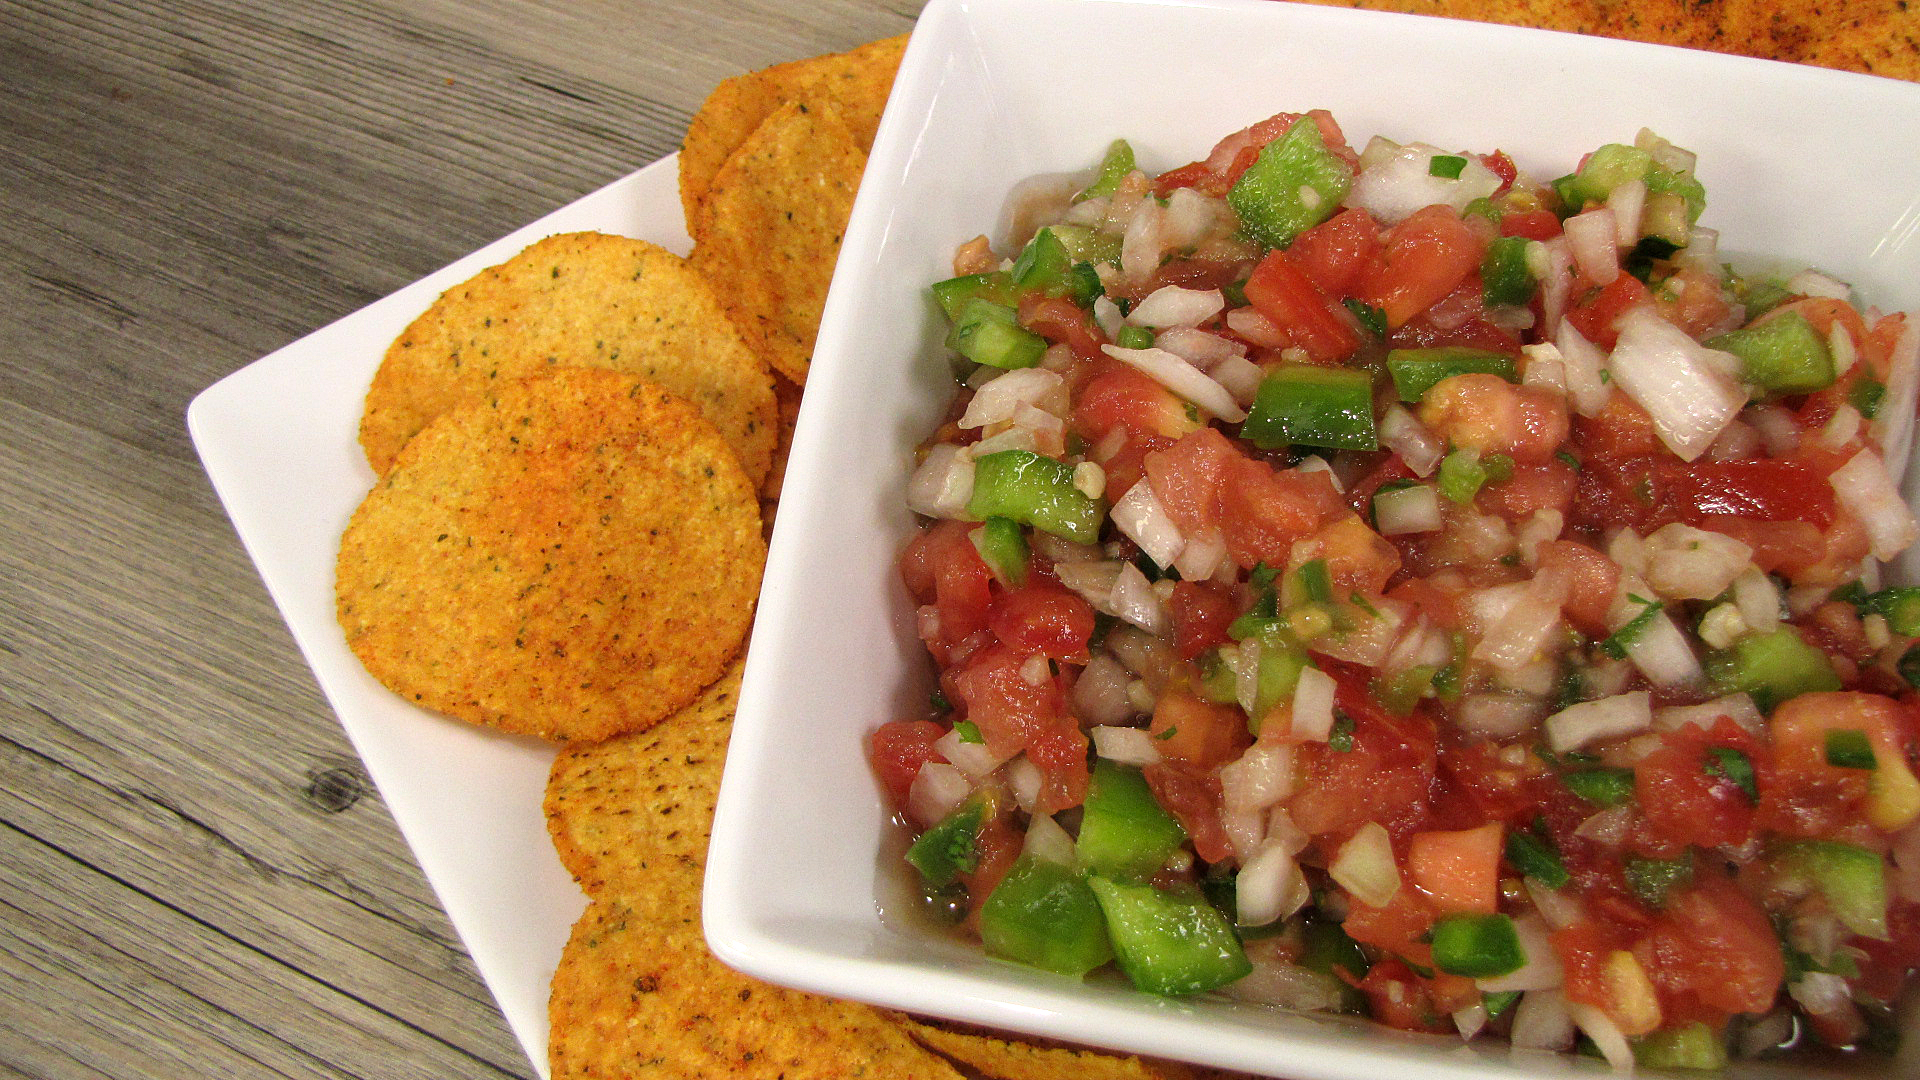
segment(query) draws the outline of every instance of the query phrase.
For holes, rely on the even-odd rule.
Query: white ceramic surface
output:
[[[187,413],[191,435],[218,495],[329,701],[515,1034],[540,1075],[547,1075],[547,1000],[550,978],[585,899],[557,860],[540,807],[555,748],[535,740],[506,737],[417,709],[373,681],[349,650],[334,618],[333,577],[340,533],[374,479],[356,440],[362,402],[374,372],[391,341],[444,290],[553,233],[591,229],[645,239],[684,254],[689,248],[678,195],[676,158],[669,157],[557,211],[419,281],[234,373],[196,396]]]
[[[1160,1000],[1100,982],[1081,984],[997,962],[900,917],[899,839],[864,758],[864,736],[883,721],[919,713],[931,679],[893,563],[913,524],[902,503],[912,447],[935,425],[951,390],[925,285],[948,275],[955,246],[994,227],[1004,195],[1020,177],[1090,166],[1113,137],[1128,137],[1149,171],[1203,157],[1219,137],[1278,111],[1329,107],[1357,147],[1374,134],[1476,151],[1507,150],[1528,174],[1551,179],[1603,142],[1629,142],[1643,125],[1698,153],[1713,226],[1728,249],[1765,252],[1824,267],[1888,308],[1920,306],[1920,199],[1910,178],[1920,155],[1920,86],[1800,66],[1507,27],[1291,4],[1125,0],[932,0],[916,29],[862,185],[823,324],[786,479],[710,855],[704,920],[710,943],[725,961],[770,981],[983,1024],[1305,1080],[1547,1076],[1605,1069],[1591,1060],[1510,1054],[1496,1045],[1421,1038],[1210,999]],[[1819,1076],[1823,1071],[1747,1063],[1729,1076]]]

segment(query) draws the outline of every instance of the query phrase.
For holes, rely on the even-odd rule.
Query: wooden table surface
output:
[[[748,69],[908,30],[919,0],[155,0],[0,0],[0,420],[8,462],[0,471],[0,976],[0,1076],[50,1078],[533,1076],[283,627],[200,468],[182,420],[192,395],[247,363],[676,148],[689,116],[718,79]]]

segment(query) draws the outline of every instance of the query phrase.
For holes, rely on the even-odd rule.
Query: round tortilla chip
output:
[[[733,325],[707,279],[674,254],[644,241],[587,231],[551,236],[445,293],[391,344],[368,392],[359,437],[374,471],[384,474],[407,441],[436,416],[504,381],[537,375],[557,366],[606,368],[646,378],[693,404],[722,434],[756,484],[765,478],[775,439],[775,400],[766,364]]]
[[[547,376],[505,384],[434,421],[411,441],[353,515],[342,538],[336,581],[337,615],[349,644],[369,671],[389,688],[424,707],[501,730],[563,741],[594,740],[645,728],[679,709],[722,674],[741,646],[753,609],[765,557],[755,491],[721,436],[689,405],[635,376],[594,369],[562,368]]]
[[[679,185],[685,218],[690,222],[699,217],[699,207],[721,167],[771,113],[789,101],[827,101],[835,104],[860,150],[869,151],[908,38],[902,35],[865,44],[848,52],[811,57],[731,77],[717,85],[690,122],[679,157]]]
[[[648,731],[561,750],[550,771],[543,808],[550,835],[563,865],[590,895],[619,882],[645,887],[644,860],[659,854],[703,862],[743,667],[737,659],[727,672],[689,705]]]
[[[967,1025],[901,1015],[899,1019],[911,1037],[929,1049],[995,1080],[1190,1080],[1193,1072],[1183,1064],[1120,1054],[1046,1040],[1029,1041]]]
[[[689,229],[696,243],[690,262],[713,282],[736,326],[776,372],[804,386],[825,300],[866,158],[832,105],[789,102],[769,115],[718,172]]]

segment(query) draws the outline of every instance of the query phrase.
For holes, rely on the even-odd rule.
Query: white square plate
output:
[[[540,1075],[547,1075],[547,996],[552,973],[586,900],[556,858],[540,809],[555,748],[535,740],[508,737],[422,711],[389,692],[369,676],[348,648],[335,619],[334,570],[340,533],[374,480],[356,439],[366,389],[388,346],[441,292],[553,233],[594,230],[644,239],[683,254],[689,249],[677,187],[677,160],[671,156],[558,210],[431,275],[228,376],[194,398],[187,415],[191,435],[212,483],[308,663],[510,1025]]]
[[[1091,166],[1115,136],[1129,139],[1150,173],[1205,156],[1218,138],[1279,111],[1329,108],[1357,147],[1373,135],[1479,151],[1506,150],[1529,175],[1550,180],[1604,142],[1630,142],[1643,125],[1697,153],[1710,204],[1702,223],[1720,229],[1723,247],[1820,265],[1890,309],[1920,301],[1920,202],[1910,176],[1920,156],[1920,86],[1781,63],[1477,23],[1243,0],[933,0],[915,30],[864,178],[827,307],[786,478],[710,854],[704,919],[710,944],[726,962],[773,982],[981,1024],[1303,1080],[1541,1076],[1605,1067],[1575,1058],[1514,1058],[1498,1046],[1425,1039],[1213,999],[1162,1000],[1099,982],[1082,984],[987,959],[974,947],[912,925],[898,860],[902,845],[865,758],[865,736],[884,721],[919,715],[932,680],[894,560],[914,525],[903,501],[913,447],[937,424],[952,391],[925,285],[947,276],[956,245],[995,228],[1004,195],[1022,177]],[[1824,1075],[1817,1070],[1747,1063],[1728,1076]]]

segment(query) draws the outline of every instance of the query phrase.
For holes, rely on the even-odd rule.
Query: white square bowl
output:
[[[790,459],[710,851],[704,913],[708,942],[726,963],[773,982],[907,1010],[1130,1051],[1306,1080],[1543,1076],[1602,1069],[1596,1062],[1425,1037],[1210,998],[1164,1000],[1098,981],[1082,983],[992,960],[953,937],[914,925],[900,861],[903,843],[865,758],[866,735],[882,722],[921,714],[932,677],[894,562],[914,526],[903,499],[914,447],[936,426],[953,388],[925,286],[950,274],[951,253],[969,237],[995,231],[1004,196],[1023,177],[1091,166],[1114,137],[1127,137],[1150,173],[1205,156],[1218,138],[1277,112],[1329,108],[1357,147],[1373,135],[1479,151],[1506,150],[1527,174],[1550,180],[1604,142],[1630,142],[1643,125],[1697,153],[1710,204],[1702,223],[1719,229],[1723,250],[1771,254],[1827,269],[1888,310],[1920,302],[1920,191],[1909,180],[1920,157],[1920,85],[1704,52],[1458,21],[1242,0],[932,0],[909,45],[845,238]],[[1729,1077],[1850,1075],[1844,1067],[1742,1063]]]

